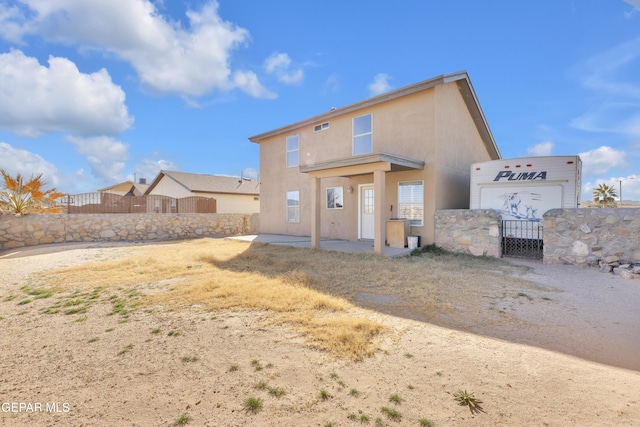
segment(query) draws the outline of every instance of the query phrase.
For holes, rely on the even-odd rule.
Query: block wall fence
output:
[[[0,250],[44,244],[71,242],[170,240],[247,234],[259,234],[260,222],[259,214],[64,214],[52,215],[0,216]],[[556,263],[582,265],[597,265],[599,261],[616,256],[621,262],[640,263],[640,209],[619,209],[581,208],[577,209],[554,209],[544,213],[544,263]],[[460,210],[437,210],[435,217],[435,244],[450,251],[478,256],[502,257],[501,244],[502,224],[500,214],[493,210]]]
[[[599,261],[612,257],[628,263],[640,263],[640,209],[592,208],[580,208],[576,209],[555,209],[547,211],[544,215],[543,244],[543,262],[553,264],[569,264],[589,266],[598,265]],[[501,217],[495,210],[441,210],[436,213],[436,221],[435,244],[453,252],[501,257]]]
[[[259,214],[153,214],[71,214],[49,215],[27,215],[23,216],[5,215],[0,216],[0,250],[45,244],[71,242],[171,240],[246,234],[259,234]]]
[[[577,209],[555,209],[547,211],[544,215],[544,262],[595,266],[602,260],[613,257],[627,263],[640,263],[640,208],[579,208]]]

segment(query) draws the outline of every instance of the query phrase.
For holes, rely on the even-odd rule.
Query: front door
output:
[[[374,186],[371,185],[360,186],[360,239],[374,239],[374,230],[375,226],[374,213]]]

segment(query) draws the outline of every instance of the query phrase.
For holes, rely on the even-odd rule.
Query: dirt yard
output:
[[[640,370],[620,368],[636,363],[639,284],[573,267],[460,258],[444,259],[420,257],[393,261],[359,254],[330,254],[298,248],[252,247],[246,243],[232,242],[241,251],[233,257],[184,266],[190,275],[211,267],[210,292],[228,276],[296,279],[322,292],[347,301],[346,314],[384,326],[373,342],[373,353],[359,361],[321,349],[293,323],[273,320],[282,316],[269,309],[215,308],[183,291],[196,276],[172,277],[161,280],[144,280],[141,266],[127,261],[155,247],[175,256],[182,250],[181,242],[153,245],[63,245],[53,252],[36,248],[17,255],[0,252],[1,401],[0,426],[354,426],[359,425],[382,426],[634,426],[640,418]],[[51,284],[57,276],[43,276],[38,273],[87,264],[86,282]],[[104,273],[110,285],[92,283],[102,274],[102,266],[114,260],[121,261],[122,276]],[[454,395],[465,390],[478,400],[478,408],[460,405]],[[377,267],[355,274],[347,266],[361,261]],[[124,272],[128,269],[142,278],[132,286]],[[329,321],[338,315],[328,310],[318,316]],[[417,280],[398,279],[405,270]]]

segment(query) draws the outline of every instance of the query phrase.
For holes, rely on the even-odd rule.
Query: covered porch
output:
[[[373,175],[373,251],[378,254],[385,254],[386,228],[386,208],[387,204],[385,199],[386,179],[386,173],[413,170],[423,170],[425,165],[423,161],[416,160],[385,153],[374,153],[329,161],[300,167],[301,172],[307,174],[311,179],[311,226],[310,247],[321,249],[322,199],[321,182],[322,178],[332,178],[337,177],[346,178],[364,175]]]

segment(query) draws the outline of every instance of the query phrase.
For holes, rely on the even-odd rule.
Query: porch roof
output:
[[[354,156],[318,163],[311,165],[300,166],[300,172],[307,173],[311,176],[320,178],[327,177],[347,177],[372,173],[375,171],[402,171],[416,169],[423,170],[426,162],[386,153],[374,153],[364,155]]]

